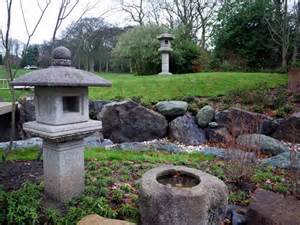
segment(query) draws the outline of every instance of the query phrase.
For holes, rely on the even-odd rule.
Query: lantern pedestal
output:
[[[51,198],[58,201],[65,202],[72,198],[80,195],[84,190],[84,151],[83,140],[70,141],[63,143],[56,143],[49,140],[44,141],[43,158],[44,156],[43,165],[44,169],[45,189],[45,193]]]
[[[84,153],[83,138],[101,129],[102,125],[101,121],[93,121],[91,120],[87,122],[65,125],[55,126],[34,122],[24,123],[24,130],[38,136],[42,137],[44,141],[43,146],[43,162],[45,186],[45,193],[51,198],[57,201],[65,202],[74,197],[78,197],[84,190]]]

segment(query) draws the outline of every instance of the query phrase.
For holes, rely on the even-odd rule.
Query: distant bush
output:
[[[167,30],[163,27],[152,25],[147,25],[136,27],[119,36],[117,45],[113,51],[113,62],[114,68],[123,68],[131,70],[139,75],[156,74],[160,72],[161,66],[161,56],[158,51],[160,44],[159,40],[156,37]],[[187,32],[184,26],[180,26],[170,32],[174,34],[175,38],[172,44],[174,50],[171,55],[170,64],[170,70],[174,73],[186,73],[193,72],[193,62],[198,59],[200,59],[201,53],[200,49],[196,42]],[[202,59],[206,57],[203,51]]]

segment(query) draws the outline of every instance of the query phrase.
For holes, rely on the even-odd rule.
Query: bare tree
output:
[[[270,20],[269,17],[265,17],[265,21],[267,22],[269,31],[271,35],[272,39],[281,49],[281,68],[284,70],[288,69],[287,68],[287,60],[288,50],[290,46],[291,26],[290,28],[289,21],[289,15],[288,0],[275,0],[274,3],[273,15]]]
[[[187,32],[189,32],[192,36],[196,38],[201,29],[201,47],[205,48],[207,41],[209,37],[208,32],[209,32],[209,28],[214,22],[218,4],[221,0],[160,0],[163,8],[167,16],[166,20],[167,20],[171,28],[176,24],[183,24],[187,28]]]
[[[78,4],[80,0],[74,0],[76,1],[68,0],[61,0],[56,21],[55,26],[52,37],[52,46],[56,45],[55,44],[56,38],[57,33],[63,22],[72,12]]]
[[[139,0],[138,3],[135,3],[135,1],[127,2],[126,2],[123,0],[121,0],[122,10],[128,14],[130,16],[131,20],[139,24],[140,25],[144,25],[144,21],[146,14],[145,6],[146,4],[146,0]]]
[[[199,24],[196,30],[201,29],[201,46],[204,50],[205,48],[207,43],[207,39],[209,38],[208,32],[209,27],[211,27],[215,20],[216,11],[218,7],[219,0],[200,0],[196,1],[197,6],[196,9],[198,13],[199,17]]]
[[[51,0],[45,0],[45,6],[42,6],[39,0],[37,0],[37,4],[40,11],[40,14],[36,23],[32,30],[30,31],[28,26],[25,14],[23,9],[23,5],[22,0],[19,0],[20,4],[20,8],[22,13],[22,16],[26,31],[27,35],[27,41],[25,45],[25,49],[26,51],[28,47],[31,40],[31,39],[36,31],[43,17],[51,2]]]
[[[4,46],[5,54],[5,65],[7,76],[10,82],[14,80],[17,73],[18,69],[17,69],[13,71],[12,66],[11,48],[10,41],[11,39],[10,34],[12,14],[12,6],[13,0],[6,0],[6,7],[7,17],[6,30],[4,35],[1,29],[0,32],[3,48]],[[34,28],[30,33],[27,25],[26,18],[24,13],[22,4],[22,0],[20,0],[21,9],[23,17],[23,20],[26,28],[27,34],[27,40],[23,52],[26,52],[28,47],[30,43],[30,41],[39,25],[50,3],[50,0],[45,0],[46,2],[45,6],[42,8],[40,3],[39,0],[37,0],[37,3],[41,11],[41,15],[34,25]],[[11,150],[13,146],[13,142],[15,138],[16,116],[16,94],[14,88],[10,85],[10,90],[12,106],[11,121],[10,142],[9,147],[6,152],[7,155],[10,150]]]
[[[296,35],[294,45],[294,49],[292,63],[295,66],[297,62],[297,60],[300,60],[300,0],[298,0],[297,4],[296,5],[296,31],[295,29]]]

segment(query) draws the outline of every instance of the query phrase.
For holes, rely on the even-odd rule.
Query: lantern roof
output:
[[[164,33],[160,35],[157,37],[159,40],[174,40],[174,36],[172,34],[166,33]]]
[[[71,66],[72,65],[71,58],[71,51],[65,47],[61,46],[54,49],[52,53],[52,57],[51,66],[45,69],[37,70],[20,77],[11,82],[11,86],[47,86],[52,87],[57,86],[76,87],[95,86],[110,87],[112,84],[108,81],[97,75],[93,73],[77,69]]]

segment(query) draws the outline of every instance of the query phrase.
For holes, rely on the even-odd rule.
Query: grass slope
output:
[[[264,82],[266,82],[269,87],[274,87],[288,83],[286,75],[270,73],[259,73],[216,72],[212,73],[202,73],[181,75],[165,76],[141,76],[113,74],[101,74],[101,76],[113,82],[112,88],[101,89],[97,88],[90,88],[90,99],[105,99],[124,98],[141,97],[144,102],[156,102],[160,100],[166,100],[177,99],[188,96],[203,96],[208,97],[222,95],[226,94],[228,91],[239,88],[243,90],[248,89],[254,89]]]
[[[90,99],[94,100],[99,99],[109,100],[114,99],[140,98],[145,103],[158,102],[156,101],[165,100],[178,99],[189,96],[202,96],[208,97],[224,95],[230,91],[238,88],[242,90],[255,89],[265,81],[269,87],[275,87],[287,84],[287,75],[270,73],[251,73],[229,72],[212,72],[210,73],[202,73],[167,76],[159,76],[155,75],[151,76],[135,76],[131,74],[126,74],[100,73],[99,75],[113,83],[112,88],[90,88]],[[0,90],[0,98],[8,101],[10,96],[8,90]],[[4,75],[4,71],[0,69],[0,80]],[[18,91],[16,96],[20,96],[23,94],[29,94]],[[25,74],[25,70],[20,70],[19,75]]]

